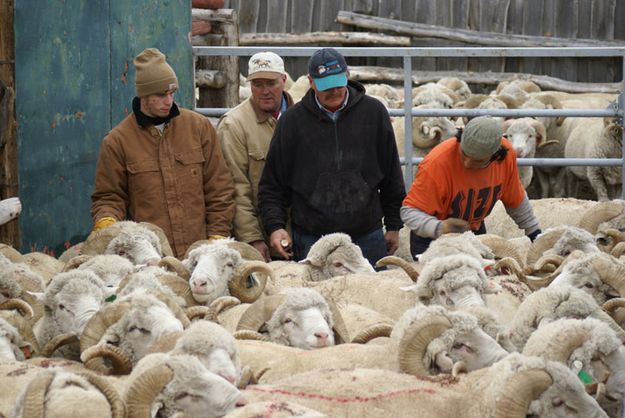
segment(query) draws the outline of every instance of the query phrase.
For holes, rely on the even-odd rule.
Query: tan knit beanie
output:
[[[178,81],[175,73],[169,64],[165,60],[165,55],[155,48],[147,48],[135,57],[134,62],[136,71],[135,78],[136,96],[143,97],[153,94],[158,94],[178,89]]]
[[[461,139],[461,149],[467,156],[479,159],[485,159],[491,157],[500,147],[503,134],[503,125],[500,121],[489,116],[482,116],[472,119],[465,127]]]

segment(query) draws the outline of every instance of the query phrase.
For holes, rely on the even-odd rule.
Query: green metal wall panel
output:
[[[131,2],[76,0],[15,0],[16,111],[18,126],[18,156],[20,191],[23,207],[20,222],[23,251],[47,251],[58,256],[66,246],[83,240],[91,229],[90,207],[95,169],[100,142],[109,130],[123,118],[134,96],[134,72],[131,59],[145,47],[157,47],[165,53],[177,73],[181,87],[177,102],[187,107],[192,103],[193,85],[192,57],[188,37],[191,25],[191,0],[140,0]]]

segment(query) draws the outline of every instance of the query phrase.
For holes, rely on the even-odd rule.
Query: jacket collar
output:
[[[152,117],[145,115],[140,109],[140,101],[138,97],[135,97],[132,102],[133,114],[134,114],[138,124],[143,128],[148,127],[152,125],[156,126],[164,123],[168,123],[171,119],[179,115],[180,113],[179,109],[174,102],[168,116],[164,118]]]

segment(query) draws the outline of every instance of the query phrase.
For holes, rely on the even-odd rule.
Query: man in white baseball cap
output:
[[[294,103],[291,97],[284,89],[287,76],[282,58],[273,52],[260,52],[253,55],[248,62],[248,78],[252,93],[250,97],[221,117],[217,129],[224,155],[232,173],[235,183],[235,195],[236,209],[233,224],[234,237],[240,241],[249,243],[257,249],[268,262],[272,258],[267,242],[267,238],[258,216],[258,184],[264,167],[266,154],[277,122],[283,112]]]

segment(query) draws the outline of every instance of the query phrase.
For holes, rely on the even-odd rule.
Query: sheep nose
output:
[[[314,335],[318,340],[318,345],[322,346],[327,345],[328,333],[320,331],[316,332],[315,331]]]
[[[234,385],[235,384],[235,380],[234,376],[228,374],[222,373],[218,373],[218,375],[222,377],[230,383]]]
[[[144,262],[149,266],[158,266],[161,260],[159,257],[153,257],[148,259]]]

